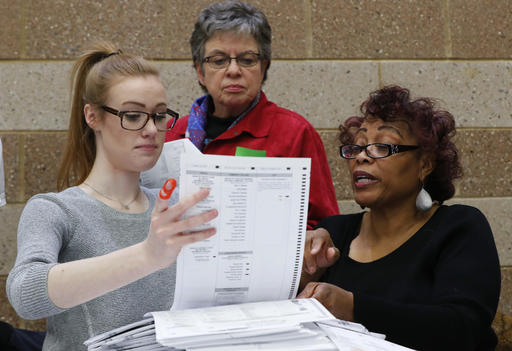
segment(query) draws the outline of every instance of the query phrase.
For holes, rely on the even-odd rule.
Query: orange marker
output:
[[[168,200],[171,196],[173,192],[176,187],[177,183],[175,179],[170,178],[166,180],[159,193],[159,197],[164,200]]]

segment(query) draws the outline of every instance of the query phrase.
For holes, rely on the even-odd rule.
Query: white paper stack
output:
[[[114,330],[92,338],[85,342],[89,350],[178,350],[201,351],[240,351],[257,350],[332,351],[336,350],[353,351],[405,351],[410,349],[385,341],[383,335],[371,333],[362,325],[339,320],[334,317],[315,299],[294,299],[288,300],[251,303],[174,311],[165,311],[148,313],[143,320]]]
[[[92,338],[85,342],[89,350],[213,350],[290,350],[303,351],[337,350],[324,331],[312,322],[321,321],[334,321],[336,320],[316,299],[296,299],[290,300],[259,302],[174,311],[164,311],[148,313],[143,320],[114,330]]]
[[[157,341],[162,345],[190,350],[227,350],[242,350],[251,345],[263,345],[267,348],[276,343],[289,346],[289,349],[300,350],[318,350],[318,346],[323,343],[330,348],[320,348],[327,350],[336,350],[322,331],[311,323],[318,321],[326,321],[335,319],[316,299],[294,299],[292,300],[270,301],[194,309],[171,312],[160,312],[152,313],[155,320]],[[310,346],[315,345],[316,349]]]
[[[173,349],[158,344],[155,337],[155,327],[153,318],[146,318],[142,320],[104,333],[91,338],[83,343],[88,347],[88,350],[171,350]]]

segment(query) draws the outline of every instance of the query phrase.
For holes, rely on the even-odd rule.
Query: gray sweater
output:
[[[9,300],[19,315],[26,319],[47,318],[47,333],[42,350],[87,350],[83,343],[88,338],[128,323],[140,320],[146,312],[169,309],[172,304],[175,284],[175,264],[167,269],[161,270],[121,288],[73,308],[63,310],[54,305],[48,297],[47,278],[49,269],[58,263],[67,262],[102,255],[143,241],[148,233],[150,222],[150,215],[156,199],[156,192],[143,188],[151,203],[146,213],[130,214],[117,211],[88,195],[76,186],[60,192],[36,195],[28,201],[21,216],[18,231],[18,252],[15,264],[8,277],[7,284],[7,292]]]

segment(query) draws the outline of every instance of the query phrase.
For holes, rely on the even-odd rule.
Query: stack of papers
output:
[[[88,350],[174,350],[172,349],[158,344],[155,337],[155,327],[153,318],[146,318],[142,320],[107,332],[88,339],[84,343],[88,348]]]
[[[89,350],[210,350],[249,350],[253,348],[272,350],[276,348],[294,350],[338,350],[321,329],[312,322],[337,320],[315,299],[294,299],[289,300],[260,302],[201,308],[177,311],[164,311],[148,313],[143,320],[94,337],[85,342]]]
[[[357,351],[373,350],[388,351],[400,351],[411,350],[383,340],[383,335],[370,333],[362,325],[339,320],[334,317],[315,299],[294,299],[288,300],[251,303],[175,311],[165,311],[148,313],[143,320],[94,337],[84,342],[89,351],[110,350],[176,350],[209,351],[284,350],[305,351],[332,351],[336,350]]]
[[[191,350],[247,350],[250,346],[263,345],[267,349],[275,344],[295,350],[315,350],[321,343],[329,347],[320,349],[334,350],[325,335],[308,327],[312,322],[331,320],[335,318],[315,299],[308,300],[288,300],[251,303],[178,311],[172,314],[165,312],[152,313],[155,320],[156,338],[159,343],[166,346]]]

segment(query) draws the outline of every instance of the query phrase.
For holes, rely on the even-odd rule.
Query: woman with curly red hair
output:
[[[369,210],[359,213],[328,217],[319,223],[317,229],[308,233],[300,297],[315,297],[339,318],[363,323],[370,331],[386,334],[388,340],[416,349],[425,350],[494,350],[498,341],[491,327],[497,306],[500,290],[500,266],[492,231],[484,215],[477,208],[461,205],[442,205],[456,193],[453,181],[462,174],[457,149],[451,139],[455,131],[454,119],[450,113],[436,108],[433,100],[428,98],[411,99],[409,90],[396,86],[389,86],[373,92],[361,107],[362,116],[349,118],[340,128],[340,154],[348,163],[355,200],[360,206]]]

